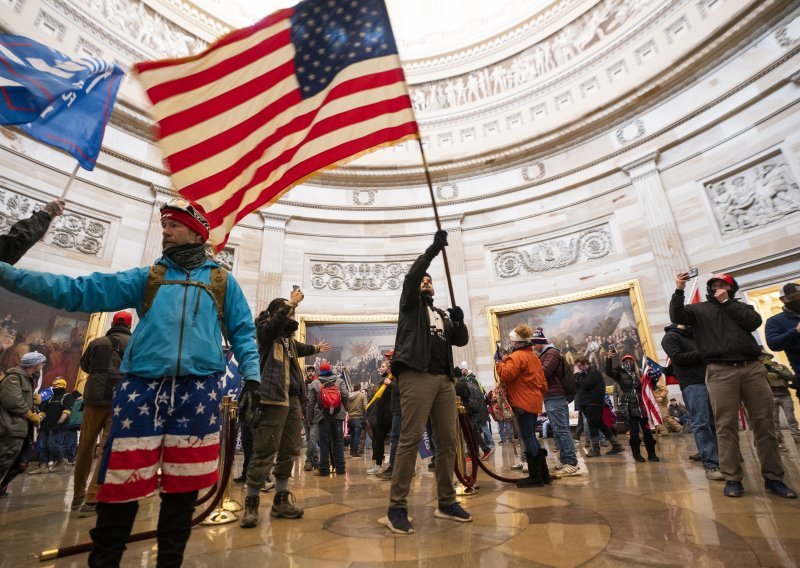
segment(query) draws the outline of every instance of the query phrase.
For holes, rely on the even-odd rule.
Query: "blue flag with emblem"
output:
[[[230,395],[237,399],[243,385],[242,378],[238,368],[238,363],[232,351],[228,350],[225,354],[226,364],[226,371],[221,380],[221,388],[223,395]]]
[[[94,58],[73,60],[59,52],[28,38],[12,35],[0,35],[0,124],[15,125],[41,142],[66,150],[75,157],[83,168],[90,170],[94,168],[101,146],[105,128],[110,116],[124,72],[116,65]]]

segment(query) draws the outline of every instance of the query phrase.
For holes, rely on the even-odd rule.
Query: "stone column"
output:
[[[642,212],[655,263],[655,270],[663,297],[668,304],[674,290],[675,275],[680,271],[689,269],[689,265],[681,237],[668,202],[657,165],[658,153],[656,152],[620,167],[629,175]]]
[[[272,299],[280,295],[283,263],[283,254],[285,243],[285,234],[286,224],[290,220],[289,216],[278,215],[262,211],[263,227],[260,265],[256,299],[256,315],[265,310]]]
[[[452,283],[454,297],[457,305],[463,309],[465,316],[465,321],[469,327],[471,338],[469,343],[464,347],[454,347],[453,352],[455,365],[459,364],[462,360],[466,360],[471,370],[477,369],[476,354],[473,332],[473,320],[471,316],[470,299],[466,270],[462,231],[463,215],[441,217],[442,228],[448,232],[448,244],[446,250]],[[440,291],[437,295],[441,298],[442,294]]]
[[[154,198],[145,244],[142,256],[142,265],[147,266],[152,265],[155,260],[161,256],[162,252],[162,234],[160,220],[160,210],[161,206],[172,198],[172,194],[165,188],[161,188],[151,183],[151,188]]]

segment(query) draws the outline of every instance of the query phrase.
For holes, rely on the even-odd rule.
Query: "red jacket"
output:
[[[496,363],[496,370],[500,381],[504,383],[507,389],[509,401],[513,408],[518,408],[530,413],[541,413],[543,405],[543,396],[547,391],[547,383],[542,365],[539,359],[533,352],[533,347],[514,350],[505,360]]]

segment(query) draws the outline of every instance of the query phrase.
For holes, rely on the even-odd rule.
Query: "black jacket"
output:
[[[577,390],[575,401],[576,408],[581,409],[590,406],[603,406],[605,403],[605,382],[603,376],[595,366],[591,366],[587,371],[576,374]]]
[[[43,210],[39,210],[33,214],[30,218],[19,220],[11,227],[8,233],[4,235],[0,235],[0,261],[6,262],[12,265],[19,261],[22,256],[37,242],[44,236],[48,229],[52,219],[50,215]]]
[[[80,364],[82,370],[88,374],[84,390],[84,406],[109,406],[112,401],[113,390],[121,375],[119,368],[126,348],[131,336],[130,328],[123,326],[112,326],[105,336],[94,339],[89,345],[81,357]],[[119,351],[115,353],[111,338],[115,340],[119,346]]]
[[[264,310],[256,319],[257,339],[261,370],[260,403],[270,405],[289,406],[290,391],[294,382],[302,408],[306,408],[308,400],[307,387],[297,358],[313,355],[319,352],[317,346],[304,344],[291,337],[284,337],[284,329],[295,308],[287,302],[270,315]]]
[[[678,329],[675,323],[665,327],[665,335],[662,340],[661,345],[671,361],[674,375],[678,381],[682,391],[688,385],[705,383],[706,364],[697,346],[691,329]]]
[[[395,348],[392,358],[392,372],[397,378],[406,369],[413,369],[427,373],[431,350],[429,329],[430,325],[427,306],[429,301],[420,291],[420,284],[435,254],[427,251],[415,260],[405,277],[400,301]],[[444,311],[434,307],[443,319],[447,344],[447,367],[452,374],[453,365],[452,346],[465,346],[469,339],[468,329],[463,322],[453,323]]]
[[[640,404],[641,386],[640,375],[635,368],[632,374],[626,370],[620,365],[613,369],[612,358],[606,358],[606,366],[605,373],[615,381],[619,387],[620,393],[618,397],[617,407],[617,411],[621,418],[627,420],[631,418],[642,418],[644,414]]]
[[[684,306],[684,290],[676,290],[671,299],[669,311],[671,322],[692,326],[699,351],[706,362],[723,361],[753,361],[758,359],[761,349],[752,333],[761,326],[762,319],[752,306],[745,304],[734,298],[722,304],[715,299]]]

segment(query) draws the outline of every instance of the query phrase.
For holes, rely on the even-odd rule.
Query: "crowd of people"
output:
[[[453,347],[467,345],[470,335],[460,306],[442,310],[434,304],[434,284],[427,268],[448,245],[447,232],[438,230],[431,245],[412,263],[403,282],[394,350],[379,358],[374,354],[346,381],[341,366],[324,359],[332,344],[325,340],[309,343],[298,341],[295,314],[305,295],[296,286],[287,298],[276,298],[254,319],[237,280],[209,258],[205,246],[210,226],[201,207],[178,198],[161,207],[163,256],[151,267],[73,278],[18,269],[11,265],[38,238],[34,232],[17,231],[0,239],[0,287],[52,307],[82,312],[116,312],[109,332],[91,342],[80,361],[88,376],[83,394],[67,392],[65,381],[57,378],[49,402],[36,399],[36,380],[47,364],[48,355],[32,349],[5,371],[0,387],[0,476],[19,475],[32,447],[38,449],[38,472],[64,462],[63,446],[75,446],[70,431],[76,423],[83,429],[76,455],[72,509],[85,516],[96,515],[89,566],[119,566],[142,498],[159,493],[158,566],[181,566],[198,492],[217,483],[220,442],[221,375],[227,370],[221,343],[223,332],[237,360],[243,384],[238,398],[245,460],[239,480],[247,486],[241,528],[256,528],[260,522],[261,494],[268,484],[275,490],[269,513],[273,519],[300,519],[305,512],[289,488],[306,433],[305,470],[327,477],[346,474],[345,446],[356,459],[371,445],[373,465],[366,471],[390,482],[386,515],[379,520],[394,534],[415,532],[407,509],[421,440],[430,442],[436,491],[435,517],[460,524],[474,519],[457,498],[453,477],[458,446],[458,407],[464,407],[480,450],[469,460],[487,460],[496,449],[489,416],[497,420],[501,444],[519,440],[525,458],[517,488],[540,488],[557,477],[581,474],[569,419],[570,402],[579,410],[590,444],[586,459],[600,457],[603,439],[610,447],[607,456],[625,453],[618,437],[625,429],[635,463],[659,461],[647,395],[650,378],[637,367],[641,349],[637,334],[623,330],[608,336],[589,336],[580,350],[548,341],[543,329],[520,323],[509,334],[510,348],[495,352],[496,387],[487,393],[466,362],[454,365]],[[716,274],[708,281],[706,302],[684,305],[684,290],[689,274],[678,274],[663,343],[687,406],[670,405],[670,414],[681,427],[690,423],[708,479],[725,481],[724,496],[740,497],[744,492],[738,425],[740,404],[749,416],[766,491],[789,499],[797,496],[784,482],[778,412],[785,413],[794,437],[800,436],[790,405],[800,365],[800,284],[782,286],[783,312],[766,321],[767,346],[787,354],[794,370],[782,368],[763,352],[752,333],[763,323],[755,309],[735,298],[739,286],[729,274]],[[558,454],[548,462],[548,451],[535,436],[544,412]],[[603,371],[618,386],[617,404],[611,409]],[[132,331],[128,309],[136,309],[140,322]],[[613,413],[625,428],[611,427]],[[384,470],[386,439],[391,451]],[[101,452],[90,479],[96,448]],[[303,369],[299,359],[316,361]]]

